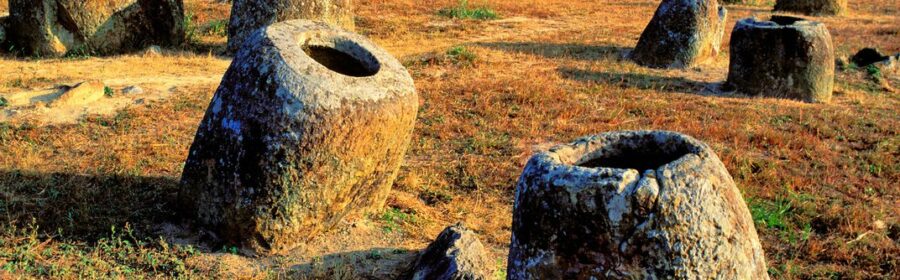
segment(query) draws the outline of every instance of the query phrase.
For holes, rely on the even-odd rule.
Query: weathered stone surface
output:
[[[750,213],[726,168],[708,146],[688,136],[672,132],[652,131],[631,131],[606,133],[580,139],[570,144],[558,146],[532,157],[527,164],[519,180],[516,190],[508,273],[510,279],[768,279],[766,263]]]
[[[12,44],[27,54],[43,56],[61,56],[70,52],[79,52],[95,54],[113,54],[139,49],[150,43],[170,45],[181,43],[184,37],[183,20],[183,5],[181,0],[118,0],[96,1],[64,0],[10,0],[9,37]]]
[[[740,20],[733,29],[730,46],[730,67],[726,86],[747,95],[797,99],[809,102],[827,102],[832,98],[835,64],[834,53],[831,36],[824,24],[791,17],[773,16],[770,21],[759,21],[753,17]]]
[[[248,36],[258,29],[267,25],[278,22],[295,19],[304,19],[325,22],[352,32],[355,28],[355,23],[353,18],[351,0],[234,0],[228,31],[229,36],[227,46],[229,52],[235,53],[242,47]]]
[[[655,15],[642,34],[639,41],[632,54],[634,61],[644,66],[662,68],[686,68],[712,60],[718,56],[724,31],[727,12],[724,6],[720,6],[716,0],[664,0],[657,9]]]
[[[7,15],[3,14],[5,15],[0,15],[0,47],[3,47],[6,39],[6,33],[7,19]],[[1,52],[5,50],[0,49],[0,53]]]
[[[348,214],[378,209],[383,206],[411,137],[418,105],[412,77],[397,60],[362,36],[333,28],[323,23],[295,20],[275,24],[254,33],[232,62],[201,123],[184,168],[181,200],[199,224],[217,232],[224,240],[261,254],[284,252],[332,227]]]
[[[491,279],[491,261],[488,257],[482,244],[478,239],[475,233],[467,229],[460,223],[445,229],[440,234],[420,255],[408,273],[409,279],[420,280],[470,280]]]
[[[819,16],[828,15],[841,15],[846,13],[847,9],[847,0],[779,0],[775,3],[774,11],[780,11],[800,13],[808,15],[815,15]]]

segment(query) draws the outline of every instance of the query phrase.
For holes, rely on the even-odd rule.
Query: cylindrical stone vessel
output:
[[[831,100],[833,90],[835,61],[831,35],[822,23],[784,16],[772,16],[769,21],[760,21],[754,18],[742,19],[736,24],[731,35],[729,71],[726,86],[746,95],[796,99],[808,102],[827,102]]]
[[[358,214],[383,207],[410,140],[418,105],[413,80],[401,63],[366,38],[325,24],[302,20],[295,20],[275,24],[260,30],[250,37],[247,47],[238,52],[215,94],[198,130],[184,167],[180,200],[199,225],[212,230],[225,242],[239,245],[255,254],[279,253],[288,250],[330,228],[349,214]]]
[[[774,10],[779,11],[798,13],[809,15],[820,16],[841,15],[846,13],[848,9],[847,6],[847,0],[778,0],[775,5]]]
[[[512,238],[508,264],[508,279],[768,279],[766,263],[749,210],[725,167],[707,145],[693,138],[673,132],[659,131],[627,131],[606,133],[579,139],[572,143],[555,147],[532,157],[527,164],[517,184],[513,214]]]
[[[721,40],[724,34],[727,11],[724,6],[719,5],[718,0],[664,0],[660,4],[649,24],[643,32],[631,56],[636,63],[644,66],[658,68],[688,68],[714,60],[718,56],[721,45]]]
[[[227,50],[231,53],[236,53],[249,36],[257,29],[273,23],[289,20],[300,19],[319,21],[323,22],[352,31],[355,27],[351,0],[234,0],[228,30]]]

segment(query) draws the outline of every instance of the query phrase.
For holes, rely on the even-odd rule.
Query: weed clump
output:
[[[490,20],[499,18],[499,15],[493,10],[484,6],[475,8],[470,7],[467,0],[460,0],[457,6],[441,9],[438,13],[439,15],[451,18],[458,19]]]

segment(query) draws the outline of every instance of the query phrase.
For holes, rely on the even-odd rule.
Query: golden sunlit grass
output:
[[[525,162],[534,151],[590,134],[624,129],[664,129],[687,133],[711,145],[729,170],[750,205],[774,278],[898,278],[900,247],[900,186],[900,116],[896,78],[874,78],[863,69],[848,69],[837,73],[835,97],[831,104],[808,104],[786,100],[711,95],[709,89],[726,78],[728,54],[723,54],[716,63],[689,70],[645,69],[621,57],[632,48],[657,5],[657,1],[601,1],[525,0],[468,1],[470,5],[488,7],[500,15],[499,20],[453,19],[439,15],[439,10],[459,4],[455,0],[357,0],[358,28],[403,61],[416,81],[421,105],[415,135],[386,210],[345,224],[287,256],[260,258],[234,256],[231,248],[204,248],[201,243],[182,242],[158,230],[160,224],[177,219],[172,202],[185,156],[216,83],[190,83],[191,77],[221,76],[229,60],[217,56],[226,40],[214,27],[227,18],[228,7],[215,1],[185,1],[200,35],[190,52],[159,57],[126,56],[72,60],[39,60],[4,58],[0,61],[0,93],[87,79],[118,80],[141,85],[162,77],[185,77],[171,83],[174,92],[169,99],[127,109],[112,117],[91,116],[72,126],[0,125],[0,273],[71,278],[82,276],[181,276],[262,278],[274,276],[350,279],[364,275],[388,276],[446,226],[461,220],[478,233],[502,271],[509,239],[514,185]],[[863,47],[876,46],[887,53],[900,53],[900,2],[886,0],[852,1],[849,16],[817,19],[829,25],[839,56],[846,56]],[[771,6],[730,6],[728,32],[737,19],[755,14],[766,16]]]

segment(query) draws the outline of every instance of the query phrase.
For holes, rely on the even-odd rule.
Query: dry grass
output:
[[[512,194],[520,170],[534,150],[589,134],[622,129],[663,129],[683,132],[709,143],[725,163],[752,208],[774,278],[900,278],[900,222],[897,210],[900,205],[900,121],[897,79],[875,79],[861,69],[838,72],[836,96],[831,104],[814,105],[784,100],[698,94],[711,84],[723,80],[727,70],[727,54],[711,65],[686,71],[645,69],[621,58],[636,42],[655,9],[656,1],[625,0],[617,1],[510,0],[469,1],[495,9],[503,18],[493,21],[453,20],[437,16],[437,10],[457,4],[453,1],[360,0],[357,7],[359,29],[407,63],[419,89],[421,108],[414,138],[387,210],[345,225],[288,256],[254,259],[212,252],[228,252],[229,248],[186,248],[169,235],[160,243],[157,225],[173,218],[171,201],[186,153],[216,84],[177,84],[170,99],[128,109],[113,117],[90,117],[76,125],[43,127],[0,124],[0,228],[0,271],[24,275],[72,278],[79,276],[166,276],[227,277],[238,274],[250,278],[285,276],[350,279],[362,275],[387,275],[415,250],[424,247],[443,227],[460,220],[479,233],[502,269],[510,234]],[[201,33],[195,53],[151,58],[132,56],[62,60],[0,59],[0,93],[85,79],[129,79],[138,85],[157,76],[221,75],[229,61],[208,54],[220,51],[225,41],[221,34]],[[890,53],[900,52],[900,3],[888,0],[853,0],[848,17],[820,19],[829,26],[840,56],[865,46],[876,46]],[[228,7],[211,1],[186,1],[198,28],[226,19]],[[730,6],[730,27],[739,17],[768,14],[769,6]],[[111,227],[122,229],[127,223],[134,232],[110,234]]]

